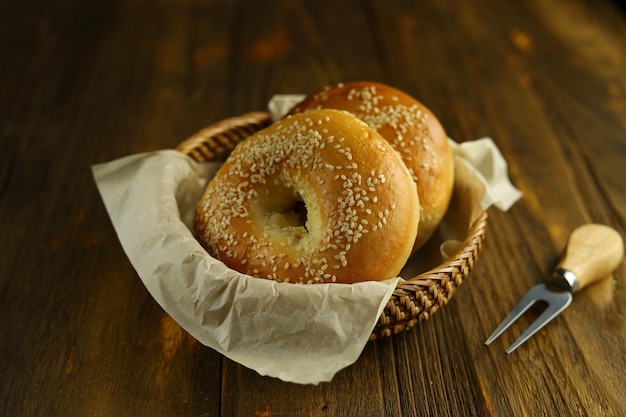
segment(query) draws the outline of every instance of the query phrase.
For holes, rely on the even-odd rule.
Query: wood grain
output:
[[[0,292],[0,415],[5,416],[353,416],[626,416],[626,299],[624,262],[609,278],[580,292],[566,311],[510,356],[503,351],[537,314],[531,311],[488,348],[483,341],[527,289],[548,277],[575,226],[590,222],[608,224],[625,236],[626,224],[626,19],[622,2],[577,0],[527,0],[515,2],[443,0],[427,2],[370,0],[308,1],[69,0],[50,2],[4,0],[0,6]],[[432,108],[452,138],[462,142],[490,135],[508,160],[512,180],[525,195],[508,213],[490,209],[488,235],[476,268],[448,305],[410,331],[367,344],[359,360],[329,382],[314,386],[294,385],[256,374],[194,341],[157,305],[136,275],[119,244],[91,177],[90,165],[135,153],[172,148],[205,126],[230,116],[263,109],[271,94],[310,92],[337,81],[374,79],[404,90]]]

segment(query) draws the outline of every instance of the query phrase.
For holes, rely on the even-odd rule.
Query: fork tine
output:
[[[518,303],[510,312],[508,315],[500,324],[485,342],[484,345],[489,345],[507,329],[522,315],[537,301],[541,299],[547,288],[545,284],[537,284],[528,291],[526,293]]]
[[[509,354],[522,344],[542,328],[561,312],[569,306],[573,298],[572,294],[568,292],[552,293],[551,298],[547,307],[541,314],[518,338],[513,344],[506,349],[506,353]]]

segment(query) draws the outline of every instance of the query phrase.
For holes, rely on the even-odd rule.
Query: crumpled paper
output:
[[[195,239],[192,232],[193,213],[206,184],[220,166],[220,162],[198,163],[172,149],[129,156],[91,167],[95,180],[122,247],[147,289],[164,310],[198,341],[258,373],[301,384],[315,384],[330,380],[340,370],[354,363],[360,355],[384,307],[401,277],[379,282],[367,282],[349,285],[337,284],[302,285],[276,282],[247,276],[230,269],[210,256]],[[479,203],[474,204],[467,219],[454,227],[456,235],[466,232],[472,217],[493,204],[506,211],[521,195],[508,181],[505,161],[490,138],[454,146],[457,163],[463,176],[470,175],[476,186],[481,187]],[[441,245],[444,256],[446,244],[451,251],[459,242],[452,236]],[[278,118],[293,96],[283,96],[282,108],[272,113]],[[281,103],[281,97],[275,97],[270,108],[276,110],[276,102]]]

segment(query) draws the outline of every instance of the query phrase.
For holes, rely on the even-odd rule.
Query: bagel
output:
[[[390,145],[371,128],[348,112],[328,109],[293,116],[279,121],[249,137],[238,145],[209,183],[196,209],[194,224],[196,236],[209,253],[234,270],[257,277],[292,283],[352,283],[371,280],[378,281],[396,277],[410,255],[419,221],[419,202],[415,184],[404,163]]]
[[[379,83],[364,81],[356,81],[327,87],[320,91],[309,95],[291,110],[288,115],[326,108],[330,108],[348,111],[366,123],[388,141],[401,157],[416,183],[421,209],[419,228],[413,251],[420,248],[431,236],[446,213],[452,194],[454,178],[454,166],[452,154],[445,131],[433,113],[421,103],[407,94],[395,88]]]

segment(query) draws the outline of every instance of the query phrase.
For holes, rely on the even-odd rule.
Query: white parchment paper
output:
[[[197,340],[235,361],[264,375],[302,384],[315,384],[330,380],[340,370],[355,362],[363,350],[383,308],[401,278],[380,282],[368,282],[350,285],[334,284],[299,285],[249,277],[232,270],[210,256],[195,239],[190,229],[196,204],[207,182],[219,168],[219,162],[200,164],[172,149],[129,156],[110,162],[93,166],[93,175],[122,247],[147,289],[164,310]],[[474,216],[493,204],[506,211],[521,195],[508,181],[505,161],[490,138],[454,146],[459,175],[471,177],[472,187],[482,187],[469,215],[454,227],[458,236],[458,227],[465,230]],[[453,235],[441,246],[444,256],[459,243]],[[286,101],[292,100],[294,96],[285,96]]]

